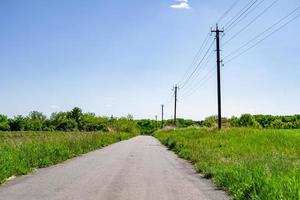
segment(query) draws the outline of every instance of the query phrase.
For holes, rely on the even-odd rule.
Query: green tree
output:
[[[31,111],[26,119],[25,128],[26,131],[42,131],[43,129],[43,125],[46,119],[46,117],[43,113],[36,111]]]
[[[7,116],[3,115],[0,114],[0,131],[9,131],[10,129],[9,121]]]
[[[217,116],[212,116],[208,117],[204,120],[202,124],[207,127],[212,128],[217,126]]]
[[[129,133],[136,133],[140,132],[138,130],[136,121],[123,117],[118,119],[117,119],[113,122],[112,126],[113,130],[114,130],[118,133],[126,132]]]
[[[75,120],[69,117],[69,113],[64,112],[61,112],[57,113],[53,113],[50,118],[51,122],[55,128],[55,130],[62,131],[76,131],[78,130],[77,123]]]
[[[239,126],[244,127],[261,127],[259,123],[255,120],[254,116],[253,116],[250,114],[244,114],[240,117],[239,122]]]
[[[12,131],[24,131],[26,126],[27,120],[27,119],[20,115],[13,118],[14,119],[9,119],[9,124],[11,132]]]
[[[240,126],[239,122],[239,118],[233,116],[230,120],[230,126],[233,127],[239,127]]]
[[[150,135],[155,131],[157,130],[158,126],[162,125],[160,123],[159,125],[156,121],[147,119],[145,120],[138,120],[137,122],[137,126],[139,127],[141,134]]]
[[[68,114],[68,118],[73,119],[77,124],[78,129],[81,130],[82,128],[82,120],[83,114],[81,109],[77,107],[73,108]]]
[[[93,113],[85,113],[87,114],[83,114],[81,121],[81,130],[88,131],[108,131],[109,119],[106,117],[98,117]]]
[[[271,127],[276,129],[280,129],[284,128],[284,124],[281,119],[277,119],[275,120],[271,123]]]

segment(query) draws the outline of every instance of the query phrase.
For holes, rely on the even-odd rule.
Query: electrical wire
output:
[[[211,70],[206,74],[205,78],[198,82],[197,87],[194,88],[194,90],[192,90],[184,96],[185,99],[196,93],[198,91],[200,91],[198,90],[206,84],[204,83],[206,83],[210,80],[211,80],[212,77],[214,77],[216,70],[215,68],[211,68],[213,69]]]
[[[210,33],[208,33],[206,37],[205,38],[205,39],[201,45],[200,49],[197,52],[191,64],[188,68],[183,76],[180,80],[176,85],[180,85],[180,83],[184,81],[185,78],[187,78],[187,76],[190,70],[194,67],[198,60],[200,55],[201,55],[204,49],[207,45],[209,40]]]
[[[295,17],[288,21],[278,28],[273,31],[269,34],[264,37],[253,45],[248,48],[237,55],[233,57],[224,63],[225,64],[226,64],[232,61],[238,57],[244,54],[248,51],[250,50],[262,42],[267,39],[274,34],[289,24],[295,20],[300,17],[300,14],[296,16]]]
[[[242,28],[236,33],[231,37],[223,43],[223,47],[227,45],[228,43],[234,39],[240,34],[248,28],[257,20],[273,7],[278,1],[279,1],[281,0],[276,0],[274,1],[266,8],[261,12],[252,20],[246,25]]]
[[[233,24],[241,17],[250,9],[252,8],[250,7],[253,7],[258,0],[251,0],[248,4],[241,9],[236,15],[223,26],[223,28],[227,28],[226,29],[232,25]]]
[[[250,14],[263,3],[265,2],[265,0],[261,0],[260,2],[253,7],[251,8],[253,9],[246,11],[248,12],[244,14],[246,15],[242,15],[244,16],[242,17],[232,25],[230,25],[232,26],[226,29],[226,33],[230,32],[233,28],[234,30],[234,27],[242,21],[250,15],[248,14]]]
[[[182,90],[194,75],[197,71],[203,62],[205,58],[212,48],[214,43],[215,39],[214,39],[207,50],[202,58],[196,67],[188,77],[184,83],[180,87]]]
[[[241,0],[236,0],[229,8],[228,10],[224,12],[224,13],[217,21],[217,23],[220,23],[229,13]]]
[[[191,89],[195,80],[198,78],[201,73],[202,72],[207,68],[208,64],[209,63],[212,56],[214,52],[215,51],[211,51],[211,52],[203,63],[203,65],[200,70],[197,71],[197,75],[196,73],[194,77],[193,78],[192,80],[191,78],[190,84],[185,87],[183,91],[187,90],[185,91],[187,91]]]
[[[166,99],[165,104],[162,104],[166,106],[170,104],[172,100],[173,94],[173,92],[171,92],[168,96],[167,101]]]
[[[259,38],[266,33],[271,30],[276,26],[280,24],[283,21],[289,17],[293,14],[300,9],[300,6],[299,6],[287,15],[282,18],[275,23],[270,26],[262,32],[254,37],[244,44],[229,54],[224,57],[224,59],[225,59],[237,53],[242,49],[250,44],[254,41]]]

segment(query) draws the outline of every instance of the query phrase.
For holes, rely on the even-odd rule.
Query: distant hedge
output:
[[[135,133],[139,132],[137,121],[136,122],[130,114],[126,117],[117,118],[111,117],[101,117],[97,116],[93,113],[83,113],[81,109],[76,107],[70,111],[54,113],[48,118],[42,113],[37,111],[30,112],[28,116],[21,116],[21,115],[11,118],[4,115],[0,115],[0,131],[70,131],[81,131],[88,132],[101,131],[106,132],[110,131],[119,132],[126,132]]]
[[[239,117],[233,117],[229,119],[225,118],[222,119],[222,122],[223,126],[228,127],[250,127],[263,128],[284,129],[300,129],[300,115],[284,116],[261,115],[259,115],[243,114]],[[217,125],[217,117],[215,116],[211,116],[200,122],[201,126],[212,127],[216,127]]]
[[[36,111],[30,112],[28,116],[16,116],[12,118],[0,114],[0,131],[72,131],[93,132],[98,131],[107,132],[111,131],[118,132],[125,132],[145,134],[151,134],[158,129],[163,127],[170,126],[170,127],[175,126],[174,121],[169,119],[164,121],[163,126],[161,121],[147,119],[139,120],[134,120],[132,114],[121,118],[97,116],[93,113],[84,113],[80,108],[76,107],[70,111],[53,113],[50,117],[46,117],[43,113]],[[284,116],[260,115],[243,114],[239,117],[226,118],[222,118],[223,127],[249,127],[264,128],[287,129],[300,129],[300,115]],[[189,119],[178,118],[176,122],[176,127],[181,127],[181,128],[193,126],[210,127],[217,127],[217,116],[212,116],[200,121],[196,121]]]

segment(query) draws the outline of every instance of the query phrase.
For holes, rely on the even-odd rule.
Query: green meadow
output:
[[[265,129],[243,128],[232,128],[219,131],[214,129],[196,128],[186,128],[188,129],[166,130],[155,132],[155,137],[172,150],[176,152],[179,156],[193,162],[197,171],[201,173],[206,177],[211,179],[216,186],[228,192],[234,199],[243,200],[247,199],[274,200],[286,199],[295,200],[300,199],[300,130],[285,130]]]
[[[41,168],[62,162],[68,159],[106,146],[113,143],[128,139],[134,136],[134,134],[126,133],[114,134],[116,133],[88,132],[90,133],[84,132],[0,132],[0,183],[2,183],[8,178],[12,176],[23,175],[33,171],[35,168]]]

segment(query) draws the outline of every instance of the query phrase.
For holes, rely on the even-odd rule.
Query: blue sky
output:
[[[0,112],[9,116],[28,113],[33,110],[39,110],[48,115],[53,112],[68,110],[75,106],[79,106],[85,111],[108,116],[125,116],[130,113],[137,118],[153,118],[160,113],[160,105],[167,102],[173,85],[181,79],[211,27],[230,5],[234,0],[186,1],[162,0],[142,0],[119,1],[90,0],[86,1],[76,0],[55,0],[49,1],[27,0],[7,0],[0,2],[0,85],[1,89]],[[242,56],[222,68],[223,115],[228,117],[245,113],[281,114],[280,115],[300,113],[299,99],[300,95],[300,37],[299,18],[262,43]],[[189,91],[179,90],[178,117],[200,119],[217,113],[216,100],[216,78],[212,77],[192,95],[185,95]],[[300,5],[298,0],[280,0],[275,6],[242,34],[222,49],[222,55],[227,54]],[[196,78],[202,80],[208,70],[216,68],[213,56],[206,69]],[[240,4],[229,14],[228,19],[234,15],[249,0],[241,0]],[[166,105],[166,116],[171,118],[173,105],[170,103]],[[255,16],[255,12],[237,27],[232,33]],[[229,33],[222,38],[225,40],[230,37]],[[273,0],[265,0],[265,6]],[[257,8],[257,13],[264,7]]]

